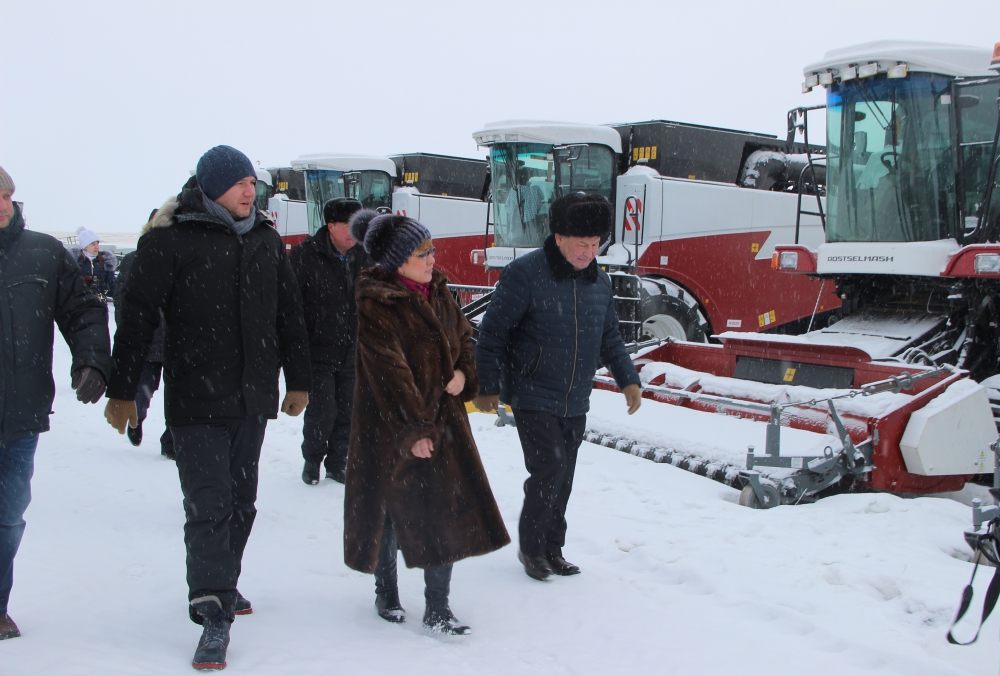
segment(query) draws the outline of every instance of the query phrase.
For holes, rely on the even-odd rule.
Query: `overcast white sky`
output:
[[[1000,40],[1000,3],[996,0],[841,0],[830,2],[772,0],[724,2],[506,0],[502,2],[372,1],[201,1],[63,2],[0,0],[0,58],[4,74],[0,91],[0,164],[13,176],[31,228],[67,232],[83,224],[100,232],[137,231],[150,211],[179,189],[203,151],[219,143],[234,145],[263,166],[284,165],[302,153],[329,151],[380,154],[419,151],[482,157],[470,135],[488,121],[521,117],[599,123],[662,118],[784,135],[786,110],[822,100],[821,92],[801,95],[802,67],[834,48],[880,38],[929,40],[989,47]]]

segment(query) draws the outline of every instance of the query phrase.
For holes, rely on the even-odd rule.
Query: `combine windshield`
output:
[[[956,199],[956,172],[951,79],[925,74],[912,74],[902,79],[873,78],[859,79],[831,86],[828,93],[828,168],[827,177],[828,201],[827,242],[910,242],[957,238],[960,232]]]
[[[548,222],[549,207],[554,199],[569,192],[582,191],[611,198],[614,180],[614,152],[606,146],[585,144],[555,147],[547,144],[517,143],[505,143],[493,146],[490,153],[494,212],[494,238],[496,246],[511,247],[541,247],[549,233]]]
[[[391,200],[392,184],[389,175],[380,171],[343,172],[333,170],[312,169],[304,171],[309,232],[313,234],[326,225],[322,209],[330,199],[348,197],[359,200],[366,209],[391,209]]]

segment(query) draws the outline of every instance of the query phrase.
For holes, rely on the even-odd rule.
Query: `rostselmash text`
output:
[[[893,262],[894,258],[891,256],[876,256],[828,256],[826,260],[830,262]]]

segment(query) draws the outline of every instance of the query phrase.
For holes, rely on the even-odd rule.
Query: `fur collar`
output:
[[[97,260],[104,269],[110,272],[114,272],[117,266],[117,260],[115,256],[112,252],[105,250],[99,250]],[[82,249],[78,246],[68,247],[68,251],[74,259],[82,261],[85,255]]]
[[[596,259],[592,260],[589,266],[579,271],[564,257],[556,244],[554,235],[550,235],[545,241],[543,247],[547,262],[556,281],[561,281],[575,279],[581,279],[593,283],[598,280],[598,268]]]
[[[193,176],[183,186],[181,193],[168,199],[159,209],[152,220],[144,230],[143,234],[150,229],[174,226],[180,220],[216,223],[217,219],[204,212],[201,202],[201,189]],[[263,222],[273,227],[273,222],[264,214],[257,209],[257,219],[254,226],[255,228]],[[228,226],[218,220],[219,224],[229,230]],[[178,215],[184,218],[178,219]]]
[[[390,272],[385,270],[378,265],[359,272],[356,283],[356,292],[358,300],[369,298],[387,304],[391,304],[403,299],[423,296],[410,290]],[[449,292],[447,288],[448,278],[438,270],[434,270],[429,289],[431,299],[441,292]]]

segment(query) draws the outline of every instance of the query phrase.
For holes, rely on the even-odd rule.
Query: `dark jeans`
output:
[[[241,571],[241,560],[256,515],[255,502],[257,493],[259,457],[267,420],[260,416],[252,416],[233,422],[171,427],[175,445],[176,459],[184,500],[186,519],[184,534],[187,556],[187,580],[189,588],[189,600],[208,595],[217,595],[230,617],[237,597],[237,584]]]
[[[529,477],[524,484],[525,498],[519,522],[519,543],[522,552],[529,556],[541,556],[561,553],[567,528],[565,513],[572,488],[578,452],[585,430],[586,416],[562,417],[542,412],[515,410],[513,412]]]
[[[355,375],[353,364],[337,371],[313,365],[312,388],[309,395],[309,402],[304,414],[302,452],[304,459],[324,462],[327,472],[345,469],[349,444]]]
[[[30,480],[33,474],[33,460],[38,441],[38,434],[32,434],[7,443],[0,441],[0,615],[6,615],[9,598],[13,583],[13,564],[25,527],[23,516],[31,500]]]
[[[376,594],[397,591],[397,557],[398,545],[391,519],[387,514],[380,544],[378,563],[375,572]],[[425,601],[428,608],[441,609],[448,606],[448,600],[453,564],[424,570],[425,590]]]
[[[162,362],[152,362],[148,361],[144,364],[135,398],[138,422],[138,426],[141,427],[146,417],[154,392],[158,390],[160,384],[162,368]],[[173,452],[173,441],[170,428],[166,427],[160,438],[161,452]]]

